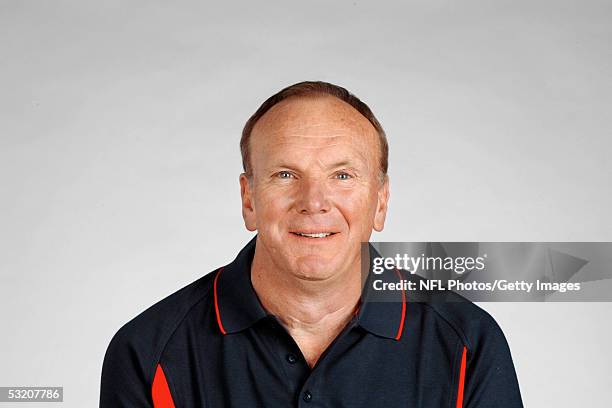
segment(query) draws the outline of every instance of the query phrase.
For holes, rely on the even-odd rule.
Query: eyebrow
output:
[[[328,166],[327,165],[327,169],[330,169],[342,167],[346,167],[355,168],[355,165],[349,160],[341,160],[343,161],[336,162]],[[270,169],[275,168],[273,169],[280,168],[285,168],[293,170],[300,171],[299,170],[296,166],[288,164],[287,162],[282,161],[269,167]]]
[[[352,167],[351,162],[347,160],[342,160],[344,161],[337,162],[328,167],[330,168],[345,167]]]

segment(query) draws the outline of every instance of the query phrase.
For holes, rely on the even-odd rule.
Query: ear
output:
[[[241,196],[242,204],[242,214],[246,229],[250,231],[254,231],[257,229],[256,220],[256,213],[253,204],[252,186],[248,178],[245,173],[242,173],[239,178]]]
[[[389,191],[389,178],[386,174],[384,181],[379,188],[378,193],[378,199],[377,206],[374,219],[374,223],[373,227],[375,231],[379,232],[383,230],[387,212],[388,206],[388,202],[390,194]]]

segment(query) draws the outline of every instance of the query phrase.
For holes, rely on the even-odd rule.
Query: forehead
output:
[[[334,150],[343,150],[345,154],[358,156],[367,161],[378,160],[379,152],[379,136],[373,125],[360,113],[354,108],[340,99],[327,95],[302,97],[291,97],[275,105],[261,117],[254,127],[251,134],[250,149],[253,154],[260,156],[263,152],[267,158],[275,152],[282,151],[289,153],[293,150],[308,150],[314,153],[326,154]]]

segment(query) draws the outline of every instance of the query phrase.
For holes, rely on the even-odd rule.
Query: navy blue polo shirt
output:
[[[241,251],[233,262],[203,277],[159,302],[123,326],[113,338],[106,353],[102,370],[100,408],[138,407],[176,408],[201,407],[330,407],[515,408],[523,406],[509,348],[502,332],[491,316],[470,302],[411,301],[409,295],[399,290],[392,301],[369,301],[365,288],[357,312],[312,368],[308,366],[298,346],[277,318],[263,308],[251,284],[250,269],[256,243],[255,237]]]

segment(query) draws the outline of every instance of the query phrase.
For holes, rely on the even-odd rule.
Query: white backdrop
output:
[[[65,386],[64,408],[97,406],[101,365],[106,347],[115,330],[145,308],[231,259],[250,237],[241,222],[238,177],[241,170],[238,143],[242,124],[266,97],[294,81],[320,79],[346,86],[371,106],[387,131],[390,145],[391,202],[387,228],[372,240],[384,241],[612,241],[611,143],[612,4],[608,1],[562,0],[498,1],[285,1],[216,2],[0,0],[0,349],[0,386]],[[612,398],[609,345],[612,304],[485,304],[508,335],[526,407],[605,407]]]

